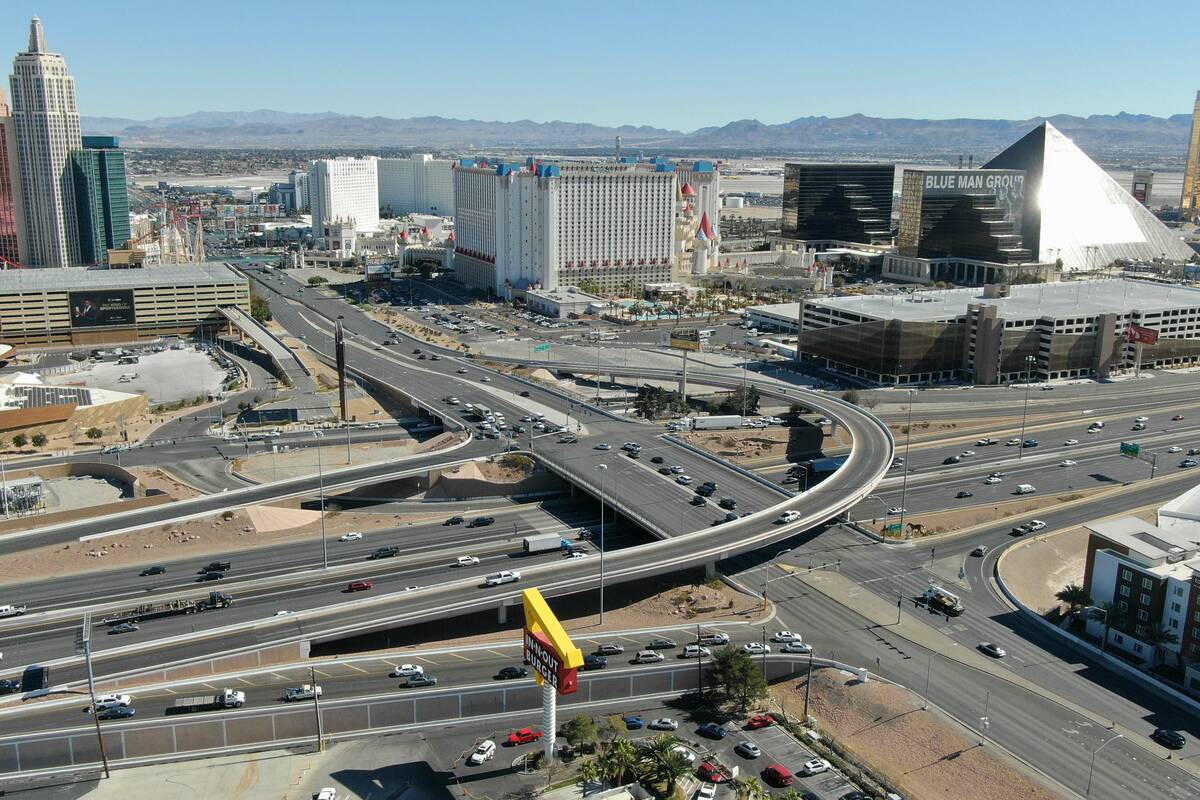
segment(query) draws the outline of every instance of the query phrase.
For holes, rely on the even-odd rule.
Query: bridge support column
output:
[[[688,357],[688,351],[683,350],[683,364],[680,379],[678,385],[678,391],[686,402],[687,396],[687,379]]]
[[[709,578],[715,577],[717,573],[716,565],[716,561],[710,561],[704,563],[705,577]]]
[[[498,609],[498,624],[506,624],[508,620],[508,608],[507,603],[501,602]]]

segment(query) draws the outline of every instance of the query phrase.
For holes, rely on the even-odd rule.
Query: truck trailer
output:
[[[571,545],[569,541],[564,540],[559,534],[553,533],[547,533],[524,537],[523,542],[523,548],[526,553],[534,553],[547,552],[559,549],[569,549]]]
[[[246,697],[244,692],[230,689],[224,689],[215,695],[205,695],[177,698],[174,702],[172,707],[173,713],[185,713],[203,710],[238,708],[245,704]]]
[[[229,608],[233,603],[233,596],[220,592],[209,592],[208,597],[197,599],[183,599],[151,604],[145,604],[130,610],[118,612],[115,616],[103,619],[103,624],[111,626],[126,623],[136,623],[141,621],[202,612],[208,610]]]
[[[741,428],[743,423],[743,417],[739,415],[716,415],[704,417],[693,417],[691,426],[695,430],[713,430],[734,429]]]

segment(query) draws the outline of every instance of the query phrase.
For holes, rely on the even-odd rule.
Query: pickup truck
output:
[[[282,698],[285,702],[289,702],[305,700],[310,700],[322,697],[322,689],[320,685],[315,685],[305,684],[298,687],[292,687],[286,688]]]
[[[26,605],[7,605],[0,605],[0,618],[5,617],[21,616],[28,610]]]
[[[207,573],[209,572],[228,571],[231,567],[231,562],[227,561],[213,561],[199,570],[199,574]]]
[[[246,697],[244,692],[230,689],[224,689],[215,695],[206,695],[177,698],[174,702],[171,710],[177,713],[205,710],[233,708],[242,707],[245,703]]]

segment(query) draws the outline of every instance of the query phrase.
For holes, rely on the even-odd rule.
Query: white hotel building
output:
[[[431,154],[415,154],[406,158],[378,158],[378,204],[381,212],[396,217],[412,214],[430,214],[442,216],[454,216],[454,203],[453,160],[433,158]]]
[[[575,165],[528,163],[524,165],[465,161],[454,168],[456,272],[465,285],[486,289],[504,298],[527,288],[554,289],[577,285],[584,279],[595,280],[602,291],[613,291],[627,283],[637,284],[671,281],[673,230],[677,185],[673,166],[666,164],[651,171],[632,164],[614,163]]]
[[[321,246],[326,236],[325,228],[335,223],[352,223],[356,233],[371,233],[379,230],[379,201],[377,159],[372,157],[362,158],[339,157],[312,162],[308,175],[308,191],[311,210],[313,235]]]

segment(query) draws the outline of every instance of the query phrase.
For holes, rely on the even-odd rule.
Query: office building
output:
[[[98,264],[107,262],[107,250],[121,248],[131,239],[131,230],[125,158],[116,136],[83,136],[82,140],[83,148],[72,152],[71,156],[81,263]]]
[[[379,216],[377,158],[338,158],[313,161],[308,174],[309,201],[312,214],[312,229],[319,246],[325,246],[320,232],[327,223],[349,224],[359,233],[372,233],[379,229]]]
[[[464,161],[455,166],[455,270],[462,283],[505,297],[528,288],[553,290],[593,280],[602,292],[637,291],[645,284],[671,281],[674,215],[677,201],[676,174],[670,163],[645,170],[634,164],[614,163],[580,165],[532,163],[526,165]]]
[[[1200,221],[1200,91],[1198,91],[1194,105],[1181,200],[1181,206],[1187,219],[1193,222]]]
[[[1084,272],[1105,268],[1117,262],[1186,262],[1195,254],[1177,234],[1167,229],[1154,215],[1050,123],[1043,123],[984,165],[985,169],[1022,170],[1025,175],[1024,190],[1026,199],[1020,229],[1026,247],[1031,250],[1036,261],[1053,263],[1061,258],[1065,272]]]
[[[17,152],[17,142],[14,124],[4,91],[0,88],[0,259],[9,262],[24,263],[27,256],[28,245],[25,236],[23,202]]]
[[[1024,172],[1013,170],[914,170],[903,172],[898,236],[896,242],[898,255],[925,258],[959,257],[1008,264],[1033,260],[1030,251],[1023,247],[1020,229],[1024,205]]]
[[[405,158],[379,158],[378,163],[378,203],[380,211],[386,216],[398,217],[414,213],[454,216],[454,201],[453,160],[435,159],[431,154],[416,154]]]
[[[1104,378],[1115,371],[1133,369],[1140,351],[1142,368],[1200,364],[1200,289],[1134,280],[1113,279],[986,287],[810,299],[803,302],[759,306],[749,309],[748,317],[760,330],[781,332],[797,339],[802,358],[878,384],[918,384],[960,379],[987,385],[1017,381],[1086,377]],[[1137,345],[1128,341],[1130,325],[1157,332],[1157,343]],[[803,321],[797,335],[797,318]]]
[[[1144,206],[1150,206],[1154,177],[1155,174],[1153,170],[1145,169],[1138,169],[1133,172],[1131,181],[1130,192],[1133,197]]]
[[[804,240],[830,240],[871,244],[890,243],[895,168],[894,164],[809,164],[787,163],[784,170],[783,216],[782,233],[785,238]]]
[[[31,22],[28,49],[15,57],[10,83],[24,206],[24,225],[29,247],[26,264],[39,267],[64,267],[81,263],[75,212],[74,186],[70,162],[71,153],[82,146],[74,80],[68,71],[64,56],[49,52],[41,22],[36,16]]]
[[[292,171],[289,175],[289,182],[293,188],[296,204],[295,211],[303,211],[309,207],[308,177],[308,173],[304,171]]]
[[[249,313],[249,279],[229,266],[212,263],[163,264],[152,268],[114,270],[75,268],[0,271],[0,341],[16,345],[82,345],[107,342],[125,342],[174,335],[189,336],[212,331],[225,324],[220,308],[234,305]]]

